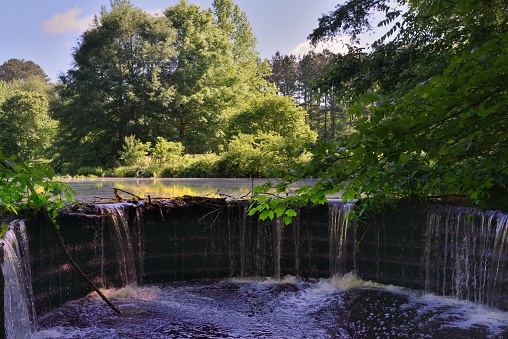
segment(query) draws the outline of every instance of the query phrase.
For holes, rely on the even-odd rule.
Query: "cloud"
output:
[[[94,19],[93,15],[80,18],[78,17],[81,13],[82,9],[78,8],[74,8],[62,13],[58,12],[50,19],[45,21],[42,26],[43,31],[49,34],[53,35],[66,33],[71,32],[80,32],[84,31],[89,28]]]
[[[289,54],[292,54],[297,56],[299,55],[303,56],[312,50],[317,53],[321,52],[326,49],[336,54],[340,53],[343,54],[347,53],[346,43],[349,43],[349,37],[339,37],[341,38],[334,39],[334,41],[323,42],[319,43],[316,47],[311,46],[310,42],[306,41],[299,44],[292,48]]]

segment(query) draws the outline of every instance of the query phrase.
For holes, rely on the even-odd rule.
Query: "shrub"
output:
[[[147,156],[150,150],[151,142],[144,143],[139,140],[132,135],[125,137],[124,144],[119,152],[120,159],[124,160],[126,166],[146,166],[148,161]]]
[[[119,178],[128,177],[136,177],[137,174],[139,170],[139,168],[134,166],[121,166],[119,167],[114,169],[113,171],[114,177],[121,177]]]
[[[178,174],[178,176],[183,177],[191,178],[195,178],[218,177],[217,164],[220,158],[217,154],[200,154],[198,155],[190,155],[186,156],[186,165],[182,168]]]
[[[182,156],[184,148],[181,142],[173,142],[167,141],[161,137],[157,137],[157,141],[155,145],[152,150],[152,156],[154,161],[158,163],[166,163],[174,160],[174,159]]]
[[[92,176],[99,177],[103,177],[105,176],[105,172],[102,168],[98,167],[97,167],[84,166],[77,169],[76,174],[79,176],[86,176],[90,177]]]

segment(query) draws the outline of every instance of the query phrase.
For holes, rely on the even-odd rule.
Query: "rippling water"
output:
[[[340,279],[327,279],[304,281],[290,276],[280,281],[265,279],[180,282],[140,287],[135,290],[129,288],[113,291],[106,291],[114,304],[121,310],[122,315],[118,316],[105,305],[102,300],[94,296],[71,302],[39,318],[40,326],[36,338],[447,338],[508,338],[508,313],[467,302],[430,295],[394,286],[384,286],[359,280],[353,276],[347,275]]]

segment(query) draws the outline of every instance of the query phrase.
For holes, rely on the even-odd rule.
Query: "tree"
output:
[[[0,136],[0,147],[7,156],[14,156],[23,161],[41,159],[48,155],[47,152],[52,143],[56,130],[57,122],[50,118],[48,110],[48,101],[41,94],[26,92],[17,92],[7,98],[0,106],[0,128],[3,132]]]
[[[260,61],[258,52],[256,48],[257,42],[245,12],[242,12],[239,6],[235,4],[230,0],[214,0],[212,6],[215,21],[217,25],[226,35],[230,42],[231,49],[227,52],[232,54],[233,64],[237,80],[237,86],[241,86],[239,92],[249,95],[254,94],[254,95],[274,90],[272,86],[265,80],[271,71],[268,64]],[[239,98],[244,100],[244,97]]]
[[[166,17],[155,17],[134,7],[127,1],[115,1],[110,11],[103,8],[100,16],[96,17],[94,26],[83,34],[73,54],[74,66],[61,79],[62,84],[59,88],[60,103],[56,116],[61,122],[59,147],[61,155],[59,161],[61,165],[76,169],[82,166],[112,166],[126,136],[133,135],[143,141],[149,141],[168,133],[167,126],[170,121],[166,113],[168,97],[173,95],[172,86],[165,82],[165,74],[170,73],[173,66],[170,61],[174,51],[175,33]]]
[[[298,62],[296,56],[292,55],[281,55],[279,51],[271,59],[272,74],[269,78],[270,81],[274,83],[278,87],[280,95],[289,96],[297,96],[298,80]]]
[[[290,203],[307,202],[320,203],[326,200],[325,194],[342,191],[343,199],[360,199],[368,203],[388,202],[394,199],[417,196],[424,200],[427,196],[454,194],[462,195],[474,203],[488,203],[500,192],[506,196],[508,180],[508,136],[507,132],[508,73],[508,14],[504,1],[469,1],[441,2],[422,0],[407,3],[407,12],[391,8],[388,2],[372,0],[350,0],[320,20],[320,26],[310,36],[314,42],[331,37],[339,33],[358,33],[369,27],[368,14],[371,9],[381,9],[387,17],[380,23],[393,26],[375,45],[370,53],[365,53],[354,46],[344,58],[345,63],[336,63],[334,68],[322,81],[323,88],[336,90],[344,96],[350,113],[358,117],[354,133],[333,143],[319,143],[312,149],[313,157],[308,167],[301,168],[295,178],[286,177],[289,181],[318,174],[320,178],[316,187],[299,190],[300,197],[290,198]],[[272,202],[275,206],[282,201],[277,198]],[[284,184],[278,189],[283,192]]]
[[[32,61],[28,61],[12,58],[0,65],[0,81],[26,80],[31,77],[38,77],[42,79],[47,82],[48,78],[44,71],[43,71],[41,67]]]
[[[181,1],[179,5],[168,8],[165,13],[177,31],[177,40],[175,44],[176,54],[173,60],[173,72],[167,75],[170,83],[174,84],[176,93],[173,99],[167,105],[177,131],[178,139],[186,148],[188,153],[203,153],[220,150],[224,142],[224,126],[227,120],[242,103],[250,96],[259,94],[262,90],[270,87],[264,80],[266,67],[260,64],[255,47],[256,42],[244,13],[229,0],[222,0],[213,2],[213,10],[203,10],[195,5],[190,5],[185,1]]]
[[[173,68],[171,73],[167,74],[168,81],[174,85],[175,95],[167,105],[177,138],[186,148],[187,152],[198,153],[209,151],[211,146],[216,145],[215,136],[215,131],[219,129],[220,109],[231,93],[226,84],[235,81],[231,79],[228,71],[231,66],[231,59],[226,56],[230,47],[225,35],[213,22],[212,12],[208,10],[202,10],[198,5],[190,5],[185,1],[181,1],[178,5],[168,8],[164,13],[178,33],[175,44],[176,54],[172,60]]]
[[[270,144],[273,152],[273,147],[276,143],[265,136],[272,136],[278,140],[278,162],[272,162],[273,166],[279,165],[283,163],[288,166],[298,160],[298,156],[301,152],[306,144],[315,141],[316,135],[308,126],[305,121],[306,114],[304,110],[296,104],[293,98],[281,96],[274,94],[267,94],[266,96],[260,97],[256,97],[246,103],[242,110],[236,115],[230,119],[227,132],[228,140],[249,140],[247,135],[251,136],[251,140],[247,142],[251,144],[257,139],[264,140],[265,145]]]
[[[323,78],[330,70],[331,66],[341,55],[335,55],[327,50],[319,53],[311,51],[304,55],[299,57],[292,55],[281,55],[278,51],[271,60],[272,74],[269,78],[270,81],[274,82],[279,89],[279,94],[286,96],[292,96],[307,112],[307,122],[312,130],[318,132],[318,139],[324,141],[333,141],[339,135],[345,133],[349,133],[350,120],[343,105],[339,102],[337,92],[322,87],[318,87],[319,79]]]
[[[132,135],[124,138],[124,144],[119,152],[120,159],[124,161],[127,166],[143,166],[145,163],[145,159],[148,155],[150,150],[151,142],[143,143]]]

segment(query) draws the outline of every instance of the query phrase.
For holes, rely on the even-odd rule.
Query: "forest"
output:
[[[155,16],[145,12],[124,0],[114,0],[96,16],[93,26],[83,33],[74,49],[72,68],[51,84],[42,68],[30,61],[11,59],[0,66],[0,146],[4,167],[12,170],[11,162],[46,164],[60,175],[170,177],[277,177],[283,180],[274,188],[268,184],[257,189],[259,205],[255,208],[265,217],[282,216],[290,218],[294,211],[283,206],[325,202],[326,194],[342,192],[344,199],[359,199],[376,203],[408,197],[426,197],[453,194],[479,205],[506,200],[508,179],[508,4],[502,0],[398,0],[347,0],[322,16],[308,39],[314,44],[346,35],[351,37],[347,53],[311,52],[304,55],[284,55],[276,51],[270,60],[261,60],[256,49],[256,41],[245,13],[232,0],[214,0],[210,9],[205,9],[184,1],[165,10],[163,15]],[[375,30],[376,26],[388,28],[386,33],[368,47],[360,43],[359,35]],[[303,178],[317,178],[317,185],[288,193],[288,184]],[[2,182],[9,181],[4,170]]]

